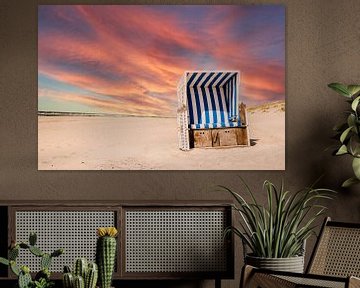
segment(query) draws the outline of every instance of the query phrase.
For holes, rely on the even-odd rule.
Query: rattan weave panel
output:
[[[353,276],[360,277],[360,229],[349,228],[345,227],[337,227],[327,226],[323,232],[323,236],[314,260],[309,272],[315,274],[337,276]]]
[[[295,286],[298,287],[305,287],[309,286],[313,287],[340,288],[345,288],[345,281],[342,282],[336,281],[327,280],[319,279],[306,278],[289,276],[281,276],[277,275],[277,277],[291,282],[297,285]]]
[[[62,272],[64,265],[71,265],[77,257],[85,257],[90,260],[95,260],[96,236],[96,228],[104,226],[115,226],[115,211],[16,211],[16,240],[27,242],[30,231],[35,231],[38,236],[38,246],[44,251],[50,253],[59,248],[65,248],[65,253],[53,261],[50,271],[54,272]],[[27,251],[21,251],[18,258],[18,262],[28,265],[31,271],[38,271],[39,267],[40,259]]]
[[[226,224],[225,213],[222,211],[205,211],[173,210],[169,211],[163,210],[140,210],[138,211],[126,211],[125,217],[126,225],[125,247],[126,253],[126,272],[221,272],[226,271],[226,251],[223,239],[223,232]]]

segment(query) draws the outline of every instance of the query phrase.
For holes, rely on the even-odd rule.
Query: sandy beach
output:
[[[195,170],[285,170],[285,110],[284,103],[276,103],[255,108],[248,110],[251,143],[251,147],[215,148],[199,148],[184,152],[178,149],[177,123],[175,118],[129,117],[118,117],[54,116],[38,116],[38,170],[45,170]]]

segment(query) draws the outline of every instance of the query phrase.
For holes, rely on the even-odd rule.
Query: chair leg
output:
[[[253,276],[254,267],[253,267],[249,265],[245,265],[242,269],[241,277],[240,282],[239,288],[244,288],[248,287],[248,286],[250,282],[252,274]]]
[[[348,284],[349,283],[348,287],[351,288],[360,288],[360,278],[355,277],[351,276],[350,278],[349,276],[349,280]]]
[[[287,288],[295,288],[296,284],[283,279],[277,277],[270,274],[258,272],[256,271],[257,269],[249,265],[247,265],[243,267],[241,279],[240,284],[240,288],[272,288],[276,287]]]

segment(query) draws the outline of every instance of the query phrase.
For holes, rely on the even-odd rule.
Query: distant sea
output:
[[[121,116],[123,115],[115,114],[102,113],[80,112],[68,112],[50,111],[38,111],[38,116],[87,116],[91,117],[98,116],[113,116],[113,117],[117,116]]]
[[[165,116],[145,115],[141,115],[125,114],[105,113],[85,112],[75,112],[45,111],[38,111],[38,116],[72,116],[93,117],[141,117],[162,118],[175,118],[175,116]]]

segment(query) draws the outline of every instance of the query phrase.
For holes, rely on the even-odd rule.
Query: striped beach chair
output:
[[[246,107],[242,102],[239,106],[239,95],[240,73],[237,71],[188,71],[183,74],[178,85],[178,109],[177,113],[178,125],[179,147],[183,151],[195,147],[250,146],[248,126],[246,114]]]

